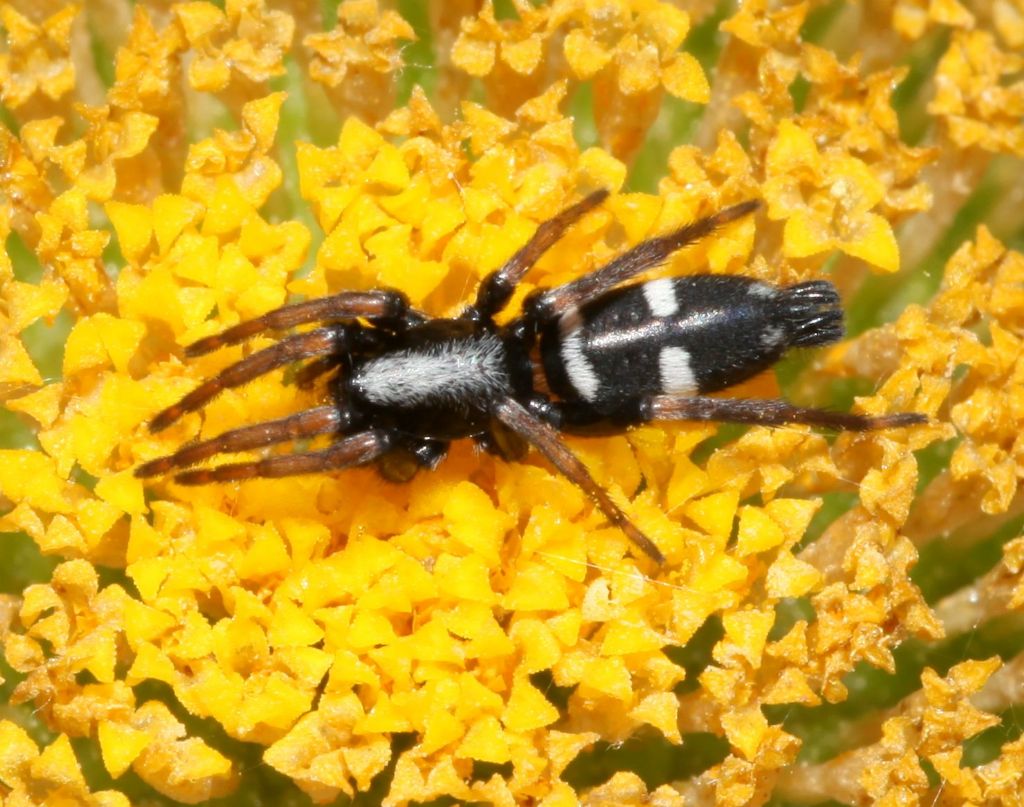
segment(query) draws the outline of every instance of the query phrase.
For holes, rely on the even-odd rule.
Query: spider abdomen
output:
[[[669,394],[692,395],[717,391],[749,379],[774,364],[789,347],[826,344],[842,337],[842,314],[834,287],[824,280],[782,288],[741,276],[698,275],[664,279],[617,288],[578,308],[571,309],[546,327],[541,344],[546,377],[553,391],[566,400],[580,400],[607,412],[640,396]]]

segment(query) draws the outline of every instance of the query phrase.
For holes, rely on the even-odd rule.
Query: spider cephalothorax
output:
[[[842,338],[842,311],[836,289],[825,280],[780,287],[743,277],[704,274],[625,285],[626,281],[664,261],[672,252],[755,210],[760,203],[748,200],[632,248],[597,270],[563,285],[534,292],[525,302],[521,316],[501,327],[494,321],[529,268],[575,221],[606,199],[607,191],[598,191],[541,225],[527,244],[482,282],[475,301],[454,319],[433,319],[411,308],[403,294],[393,291],[346,292],[284,307],[192,344],[185,354],[197,356],[267,331],[320,322],[314,330],[292,335],[228,367],[152,419],[150,430],[158,431],[205,404],[223,389],[238,386],[278,367],[309,359],[297,376],[302,385],[332,370],[330,403],[284,418],[232,430],[140,466],[135,473],[144,478],[174,471],[180,484],[199,484],[259,477],[281,477],[375,463],[391,479],[408,478],[417,467],[434,467],[446,454],[450,440],[470,437],[509,460],[519,456],[526,442],[536,448],[559,470],[591,496],[607,517],[653,560],[664,561],[661,551],[631,522],[560,439],[559,433],[608,433],[651,420],[711,420],[770,425],[802,423],[837,429],[863,430],[907,426],[927,420],[917,412],[871,416],[800,407],[783,400],[752,400],[705,397],[749,378],[774,364],[788,348],[827,344]],[[181,470],[221,453],[242,451],[323,434],[336,436],[329,448],[193,470]],[[534,369],[540,369],[552,395],[534,387]],[[534,368],[531,356],[540,355],[540,368]]]

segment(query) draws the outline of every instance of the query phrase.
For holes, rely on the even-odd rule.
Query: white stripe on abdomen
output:
[[[659,358],[662,392],[666,394],[691,394],[697,390],[696,379],[691,364],[689,352],[681,347],[665,347],[661,350]]]
[[[585,401],[595,401],[600,387],[600,380],[591,363],[584,353],[581,329],[582,324],[578,309],[572,308],[559,319],[560,353],[567,378],[574,389]]]
[[[665,318],[674,315],[679,309],[674,280],[670,278],[665,278],[646,283],[642,287],[644,298],[654,318]]]

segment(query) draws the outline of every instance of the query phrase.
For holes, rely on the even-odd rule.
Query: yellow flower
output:
[[[644,132],[655,121],[664,90],[681,99],[706,103],[709,93],[708,82],[695,56],[679,49],[689,30],[689,15],[668,3],[643,0],[557,0],[548,5],[535,6],[524,0],[515,1],[517,20],[497,20],[492,1],[488,0],[478,15],[462,17],[459,35],[450,51],[453,64],[472,76],[481,77],[496,111],[509,115],[550,83],[547,66],[563,57],[570,76],[581,81],[592,81],[595,90],[593,111],[596,124],[611,153],[620,158],[631,156],[642,143]]]
[[[234,0],[225,4],[224,12],[211,4],[203,2],[179,3],[173,9],[188,47],[194,52],[194,58],[187,69],[190,86],[197,91],[214,92],[226,90],[233,81],[238,86],[244,87],[248,82],[261,83],[284,73],[283,57],[291,43],[295,22],[290,14],[268,10],[262,0]]]
[[[69,5],[37,23],[6,4],[0,12],[0,22],[7,34],[7,50],[0,58],[0,100],[11,109],[22,107],[35,97],[55,101],[74,89],[75,83],[75,70],[70,58],[71,28],[79,9],[74,3]]]
[[[377,0],[343,3],[339,8],[339,23],[332,31],[307,35],[302,42],[314,54],[309,66],[310,78],[324,85],[334,105],[373,118],[381,118],[394,107],[394,89],[393,74],[404,66],[400,42],[417,39],[412,26],[393,10],[379,11]]]
[[[1023,785],[1021,742],[1005,742],[1024,656],[1019,638],[984,629],[1024,604],[1020,530],[1024,445],[1024,258],[1019,251],[1022,14],[1008,3],[976,18],[954,1],[843,9],[834,22],[806,3],[741,2],[720,25],[721,46],[701,45],[718,25],[707,7],[646,0],[433,4],[421,19],[362,0],[341,3],[336,26],[309,3],[284,10],[242,0],[118,8],[128,27],[112,36],[90,7],[69,6],[51,15],[0,9],[7,42],[0,58],[0,223],[7,247],[0,265],[0,510],[6,590],[0,610],[8,708],[0,721],[0,794],[6,803],[130,804],[311,797],[317,804],[359,794],[390,806],[441,799],[498,804],[750,804],[765,800],[901,803],[936,799],[1011,804]],[[611,192],[532,267],[501,322],[533,291],[585,275],[631,245],[744,199],[764,199],[767,212],[729,225],[671,259],[656,274],[740,273],[783,284],[830,275],[847,303],[853,337],[782,371],[791,397],[875,414],[922,411],[930,422],[913,428],[828,436],[800,426],[717,433],[714,424],[647,424],[608,438],[566,440],[600,484],[668,559],[656,567],[578,489],[534,454],[506,463],[458,442],[437,470],[393,486],[368,469],[195,487],[135,478],[133,468],[196,439],[304,410],[327,400],[323,382],[306,390],[280,370],[226,391],[158,434],[146,428],[154,414],[274,336],[186,360],[184,346],[299,298],[393,286],[431,316],[450,316],[545,221],[599,187]],[[772,376],[749,384],[737,395],[778,397]],[[112,76],[95,72],[104,55],[115,60]],[[924,55],[903,38],[929,37]]]
[[[1020,154],[1024,148],[1024,124],[1020,123],[1024,109],[1024,86],[1012,80],[1024,63],[1018,53],[1004,51],[994,34],[986,31],[958,32],[954,34],[949,48],[937,67],[936,95],[929,105],[929,111],[945,123],[947,136],[964,150],[977,146],[987,151]],[[1004,79],[1010,79],[1010,83],[1004,85]]]

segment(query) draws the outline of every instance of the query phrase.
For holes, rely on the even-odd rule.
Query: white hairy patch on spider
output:
[[[660,351],[659,360],[659,368],[663,394],[691,394],[696,391],[697,386],[688,351],[681,347],[665,347]]]
[[[766,327],[760,338],[761,344],[768,348],[773,348],[778,346],[784,342],[785,338],[785,332],[782,327],[773,325]]]
[[[561,357],[568,378],[573,387],[585,401],[595,401],[600,387],[600,380],[591,363],[582,350],[584,345],[581,332],[582,321],[578,309],[574,307],[566,312],[559,320],[559,332],[561,343]]]
[[[353,371],[353,386],[370,403],[383,406],[410,407],[427,404],[453,405],[463,409],[467,400],[485,400],[510,393],[511,386],[501,341],[494,334],[484,333],[474,338],[435,343],[422,348],[408,348],[377,357]]]

